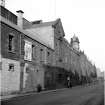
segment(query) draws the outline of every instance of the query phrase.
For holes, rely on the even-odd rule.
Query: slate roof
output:
[[[52,26],[56,25],[57,23],[60,19],[59,18],[54,21],[47,22],[43,22],[39,24],[31,24],[34,22],[30,22],[31,25],[30,25],[26,27],[23,28],[26,29],[35,28],[39,27]]]

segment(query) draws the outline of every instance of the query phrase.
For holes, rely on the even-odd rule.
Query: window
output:
[[[40,49],[40,51],[43,51],[43,49]]]
[[[62,42],[63,40],[61,36],[60,36],[58,40]]]
[[[63,61],[62,58],[59,58],[59,62],[62,62]]]
[[[40,61],[43,62],[43,49],[40,49]]]
[[[50,64],[52,63],[52,59],[50,55],[50,52],[48,50],[47,55],[47,63]]]
[[[32,56],[34,60],[36,57],[36,46],[34,45],[32,45]]]
[[[48,57],[50,54],[50,52],[47,52]]]
[[[9,68],[8,71],[12,71],[13,73],[14,69],[14,64],[9,64]]]
[[[24,48],[25,54],[24,59],[30,61],[32,61],[32,43],[26,40],[25,39],[25,44]]]
[[[57,42],[56,45],[57,47]]]
[[[14,47],[14,35],[10,34],[9,35],[9,40],[8,38],[9,42],[8,45],[8,50],[14,52],[15,48]]]
[[[26,67],[26,73],[29,73],[30,70],[29,67]]]

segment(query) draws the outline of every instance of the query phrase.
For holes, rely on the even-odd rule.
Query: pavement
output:
[[[33,94],[34,95],[41,94],[45,93],[54,92],[67,89],[68,88],[63,88],[61,89],[57,89],[44,91],[39,92],[35,92],[25,93],[17,94],[13,94],[5,95],[0,97],[0,100],[8,100],[12,98],[15,98],[25,96],[32,95]]]
[[[69,89],[68,88],[52,90],[53,91],[47,91],[39,93],[33,93],[21,96],[14,97],[9,99],[5,100],[2,101],[2,105],[104,105],[104,88],[103,84],[98,84],[96,85],[82,86],[76,87]]]
[[[38,92],[31,92],[29,93],[25,92],[27,93],[14,94],[4,95],[0,97],[0,100],[9,100],[11,98],[15,98],[25,96],[32,95],[33,94],[34,95],[47,93],[52,92],[60,91],[68,89],[69,88],[62,88],[60,89],[49,90]],[[86,87],[90,85],[87,85],[89,84],[82,86],[81,85],[73,87],[72,88]]]

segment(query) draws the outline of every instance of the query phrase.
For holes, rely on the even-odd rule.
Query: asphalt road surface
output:
[[[104,105],[104,85],[101,83],[99,84],[87,86],[83,86],[75,87],[71,89],[66,88],[68,89],[58,90],[56,91],[43,93],[37,94],[32,93],[32,94],[19,97],[12,98],[8,100],[2,101],[2,104],[0,105]]]

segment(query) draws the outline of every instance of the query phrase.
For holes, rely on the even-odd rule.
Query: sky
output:
[[[105,4],[105,0],[5,0],[5,7],[11,11],[16,14],[16,12],[14,11],[20,10],[20,9],[24,11],[24,17],[30,21],[39,20],[48,21],[52,21],[58,19],[56,18],[61,18],[61,19],[65,33],[65,38],[70,42],[71,37],[73,37],[74,33],[77,35],[80,41],[80,49],[85,52],[91,62],[96,65],[97,68],[100,68],[101,71],[105,71]]]

